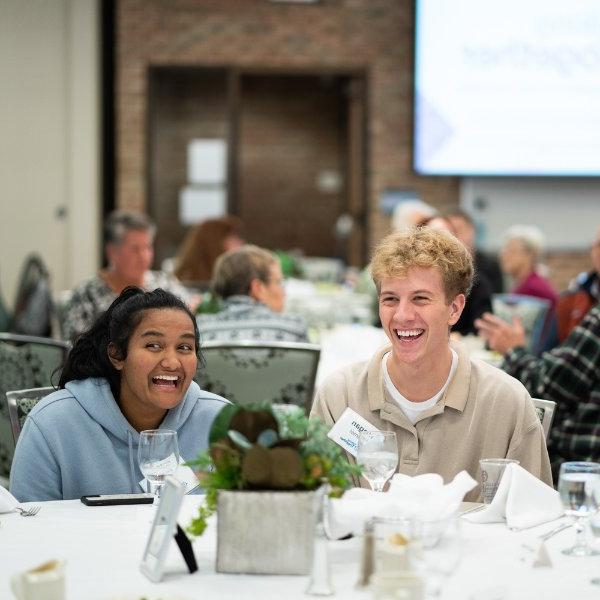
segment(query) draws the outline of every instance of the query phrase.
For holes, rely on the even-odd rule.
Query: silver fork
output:
[[[32,506],[26,509],[23,508],[18,506],[15,506],[15,510],[17,510],[23,518],[24,517],[34,516],[41,510],[41,506]]]

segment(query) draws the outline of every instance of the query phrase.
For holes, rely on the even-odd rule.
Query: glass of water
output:
[[[161,491],[167,477],[174,474],[179,464],[179,453],[177,432],[165,429],[141,431],[138,449],[138,460],[141,471],[150,485],[150,490],[154,495],[154,506],[158,505]]]
[[[398,464],[398,449],[396,436],[395,432],[377,431],[371,432],[363,432],[359,435],[357,453],[357,462],[362,468],[362,475],[369,483],[372,489],[377,492],[382,492],[385,484],[395,471]]]
[[[593,549],[588,544],[584,532],[584,519],[592,514],[596,509],[593,493],[594,486],[600,481],[600,463],[586,462],[564,462],[560,468],[558,490],[566,513],[576,518],[576,530],[577,536],[575,545],[562,551],[565,555],[574,556],[589,556],[599,554],[599,552]]]

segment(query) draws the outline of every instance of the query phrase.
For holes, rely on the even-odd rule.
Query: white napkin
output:
[[[342,498],[331,500],[329,516],[329,534],[334,540],[349,534],[362,534],[365,522],[374,516],[431,519],[439,519],[444,518],[456,512],[465,495],[478,484],[466,471],[460,471],[449,484],[444,485],[442,477],[436,474],[426,474],[414,477],[398,474],[393,476],[388,492],[380,493],[361,488],[353,488],[347,491]]]
[[[465,515],[464,518],[472,522],[481,523],[506,522],[510,528],[522,529],[535,526],[558,518],[563,515],[564,511],[558,492],[531,474],[519,465],[512,463],[507,465],[495,495],[490,505],[482,510]]]
[[[2,486],[0,486],[0,513],[6,513],[14,511],[15,507],[19,504],[16,498],[6,489]]]

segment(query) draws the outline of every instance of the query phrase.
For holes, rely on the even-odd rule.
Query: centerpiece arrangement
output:
[[[310,570],[314,533],[321,494],[317,490],[326,483],[331,495],[340,496],[352,483],[352,477],[360,475],[360,467],[349,463],[341,449],[327,437],[327,427],[319,421],[309,421],[301,408],[265,405],[231,405],[224,408],[214,421],[209,436],[209,449],[188,464],[197,471],[201,484],[206,490],[205,502],[187,529],[192,535],[202,535],[207,525],[207,518],[217,511],[217,571],[236,573],[306,574]]]

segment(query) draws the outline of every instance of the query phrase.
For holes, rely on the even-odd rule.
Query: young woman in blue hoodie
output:
[[[193,380],[200,355],[199,334],[195,318],[181,299],[161,289],[146,293],[138,288],[126,288],[90,329],[77,338],[62,371],[58,390],[40,401],[29,414],[17,444],[11,470],[10,489],[20,502],[79,498],[84,495],[143,492],[140,482],[144,480],[137,461],[139,431],[163,428],[177,431],[181,458],[190,460],[208,446],[208,433],[213,419],[228,400],[202,390]]]

